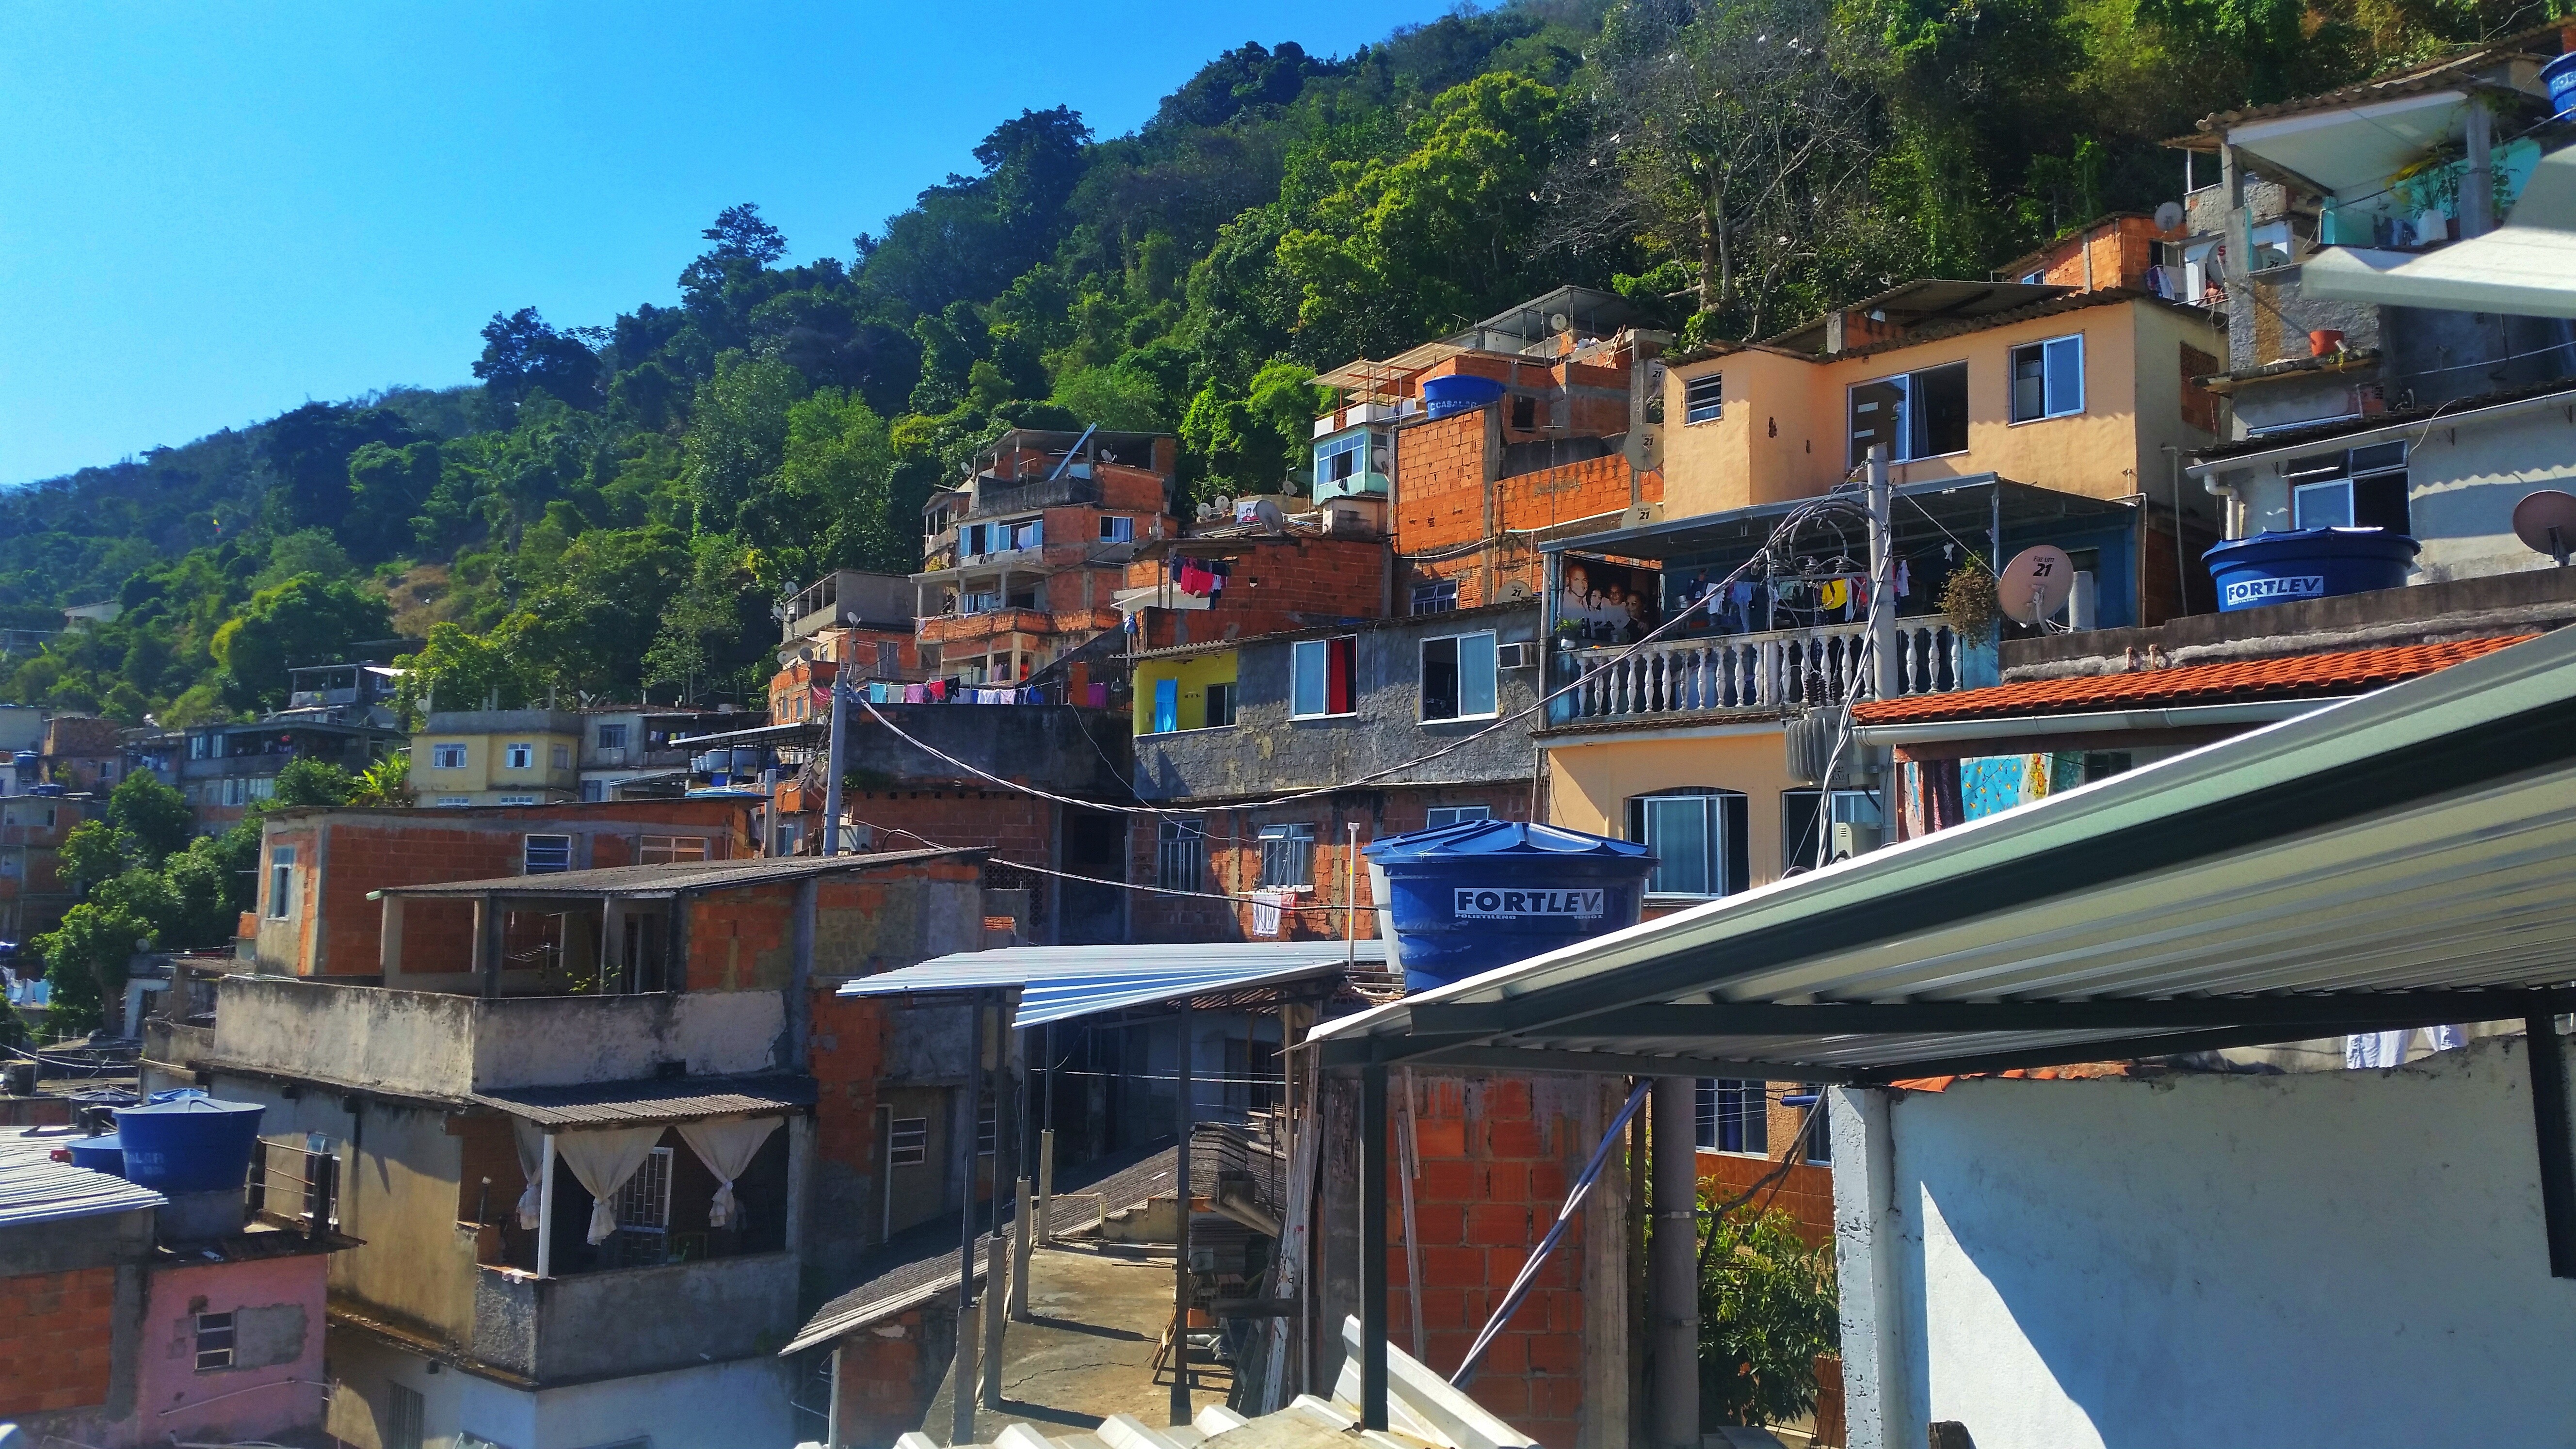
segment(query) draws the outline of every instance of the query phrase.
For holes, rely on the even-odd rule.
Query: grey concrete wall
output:
[[[266,978],[232,977],[221,983],[212,1056],[215,1063],[413,1095],[458,1098],[483,1089],[649,1078],[665,1063],[681,1063],[693,1075],[745,1074],[784,1068],[775,1053],[786,1005],[776,992],[745,992],[485,1000],[457,995]]]
[[[428,716],[426,734],[489,734],[514,732],[563,734],[578,736],[582,734],[582,716],[571,711],[537,709],[517,710],[441,710]]]
[[[1003,778],[1077,796],[1121,796],[1129,758],[1129,728],[1121,712],[1062,706],[984,706],[925,704],[875,706],[897,729],[956,758]],[[859,709],[851,710],[852,738],[845,754],[849,770],[863,788],[879,789],[971,779],[966,773],[896,736]]]
[[[1499,644],[1536,641],[1540,625],[1538,606],[1531,604],[1381,621],[1336,633],[1355,634],[1355,713],[1346,716],[1295,721],[1290,718],[1293,647],[1296,639],[1328,637],[1322,632],[1259,639],[1237,645],[1237,722],[1235,726],[1137,737],[1135,788],[1145,799],[1221,798],[1327,785],[1359,778],[1491,727],[1493,719],[1425,722],[1421,719],[1420,660],[1423,639],[1492,630]],[[1529,721],[1522,722],[1407,772],[1393,783],[1446,784],[1529,779],[1538,764]],[[1498,671],[1499,712],[1506,717],[1535,704],[1542,670],[1534,668]]]
[[[793,1254],[775,1253],[542,1279],[496,1269],[478,1269],[473,1314],[473,1351],[484,1361],[545,1381],[646,1373],[750,1356],[785,1340],[797,1325],[798,1264]]]
[[[0,1278],[39,1273],[58,1273],[142,1263],[150,1256],[154,1240],[156,1210],[145,1207],[119,1213],[0,1226]]]
[[[813,975],[819,985],[824,979],[872,974],[953,953],[983,949],[984,890],[977,881],[906,880],[884,882],[861,908],[834,906],[836,892],[827,887],[819,896],[815,925]]]

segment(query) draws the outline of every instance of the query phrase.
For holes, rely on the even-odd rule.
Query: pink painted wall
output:
[[[152,1267],[139,1355],[137,1412],[128,1421],[134,1446],[168,1444],[173,1440],[228,1442],[277,1438],[299,1429],[318,1430],[323,1422],[326,1319],[326,1255],[310,1253],[258,1261]],[[236,1314],[236,1366],[199,1372],[195,1367],[195,1313]]]

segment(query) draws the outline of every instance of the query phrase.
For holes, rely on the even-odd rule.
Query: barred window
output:
[[[1756,1080],[1700,1079],[1697,1094],[1697,1146],[1722,1152],[1767,1155],[1767,1105],[1765,1083]]]
[[[235,1360],[236,1330],[234,1313],[228,1311],[221,1313],[201,1313],[196,1315],[194,1325],[195,1367],[199,1372],[232,1368]]]
[[[889,1139],[889,1166],[921,1165],[927,1162],[928,1119],[924,1117],[892,1118]]]
[[[1269,889],[1306,887],[1312,883],[1315,830],[1312,824],[1293,823],[1261,827],[1258,833],[1261,855],[1261,887]]]
[[[1157,823],[1156,884],[1161,888],[1175,890],[1203,890],[1208,877],[1208,858],[1204,823],[1192,820],[1165,820]]]

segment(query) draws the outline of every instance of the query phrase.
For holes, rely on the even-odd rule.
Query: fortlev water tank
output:
[[[2234,612],[2288,602],[2403,587],[2408,566],[2421,547],[2414,538],[2377,528],[2336,527],[2264,532],[2249,538],[2222,542],[2203,554],[2218,587],[2221,612]]]
[[[116,1110],[115,1115],[125,1157],[125,1177],[136,1184],[169,1193],[237,1191],[244,1186],[264,1108],[259,1104],[221,1101],[199,1096]]]
[[[1636,923],[1656,856],[1645,846],[1548,826],[1487,819],[1381,839],[1362,852],[1386,881],[1395,947],[1410,991],[1426,990]]]
[[[1506,390],[1505,384],[1498,380],[1468,375],[1451,375],[1426,379],[1420,388],[1426,403],[1426,416],[1435,419],[1481,407],[1502,397]]]

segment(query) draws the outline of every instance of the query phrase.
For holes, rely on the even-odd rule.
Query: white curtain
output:
[[[717,1179],[719,1184],[711,1201],[708,1216],[710,1227],[722,1227],[728,1225],[736,1206],[733,1191],[734,1182],[747,1167],[758,1149],[780,1124],[778,1117],[688,1122],[679,1126],[678,1132]]]
[[[586,1239],[594,1245],[606,1240],[618,1228],[614,1208],[615,1195],[639,1169],[659,1141],[663,1128],[649,1127],[565,1131],[557,1134],[557,1153],[596,1200]]]
[[[537,1126],[523,1119],[512,1118],[513,1136],[525,1186],[518,1200],[516,1211],[519,1227],[524,1230],[534,1230],[539,1226],[542,1203],[543,1133]]]

